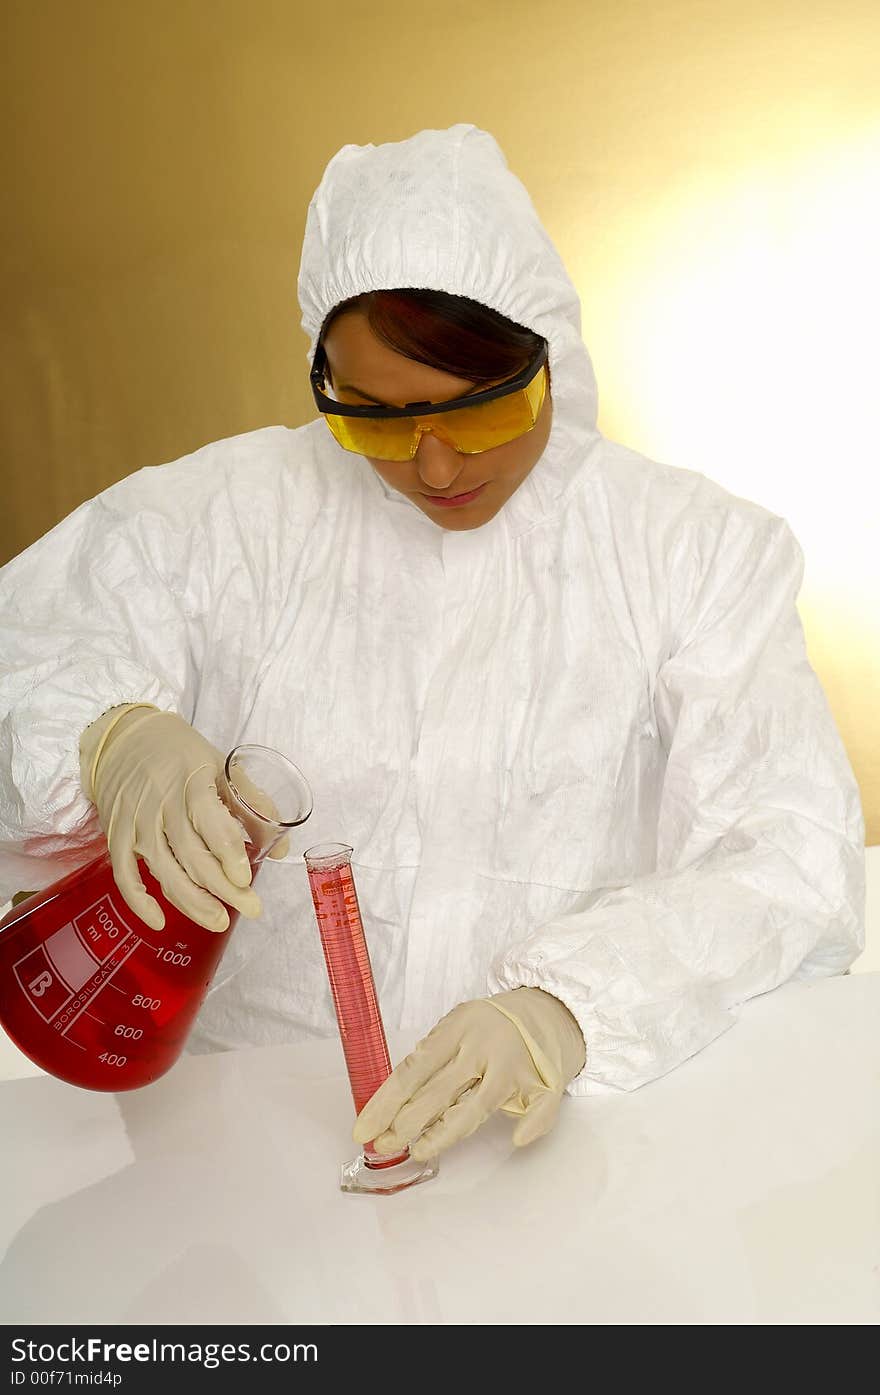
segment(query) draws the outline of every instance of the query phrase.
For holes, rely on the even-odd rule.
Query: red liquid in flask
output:
[[[308,867],[308,875],[356,1112],[360,1112],[391,1072],[391,1063],[380,1012],[348,852],[335,858],[321,858],[328,865]],[[410,1157],[407,1149],[396,1155],[376,1154],[370,1141],[363,1149],[368,1167],[379,1169],[396,1165]]]
[[[141,1087],[163,1075],[179,1056],[239,914],[229,906],[230,928],[222,933],[209,932],[169,905],[143,861],[137,865],[146,888],[165,912],[165,929],[155,932],[130,910],[116,886],[108,853],[18,905],[0,921],[0,1022],[18,1047],[40,1067],[72,1084],[95,1090],[119,1091]]]

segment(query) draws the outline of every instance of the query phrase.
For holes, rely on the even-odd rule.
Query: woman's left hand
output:
[[[513,1136],[514,1145],[526,1145],[549,1131],[555,1122],[565,1086],[585,1065],[585,1046],[581,1031],[568,1009],[558,999],[540,989],[522,988],[457,1005],[401,1062],[360,1112],[352,1135],[360,1145],[372,1141],[376,1152],[392,1154],[408,1146],[414,1160],[424,1161],[470,1134],[497,1110],[521,1117]]]

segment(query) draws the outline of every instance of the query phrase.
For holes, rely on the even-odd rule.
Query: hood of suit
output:
[[[401,142],[345,146],[330,160],[308,210],[298,284],[303,328],[309,338],[308,360],[310,367],[325,319],[337,304],[370,290],[409,288],[437,290],[474,299],[547,339],[552,386],[553,424],[548,444],[538,462],[499,515],[518,532],[560,509],[569,488],[587,465],[600,438],[597,429],[597,388],[591,361],[582,339],[578,295],[520,180],[512,173],[495,137],[473,125],[461,123],[444,130],[424,130]],[[415,510],[412,502],[380,480],[387,498]]]

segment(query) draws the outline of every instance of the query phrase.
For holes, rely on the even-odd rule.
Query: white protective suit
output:
[[[733,1024],[737,1005],[788,980],[842,973],[863,947],[864,829],[858,789],[820,685],[808,661],[796,605],[803,555],[786,521],[694,472],[657,464],[603,438],[596,427],[596,389],[574,289],[526,194],[490,134],[462,123],[381,147],[347,145],[331,160],[309,209],[298,290],[312,353],[325,317],[338,302],[373,288],[426,287],[473,298],[547,338],[552,376],[553,434],[533,472],[491,522],[471,531],[446,531],[378,477],[366,459],[339,448],[322,419],[296,429],[273,426],[208,445],[176,463],[141,469],[80,508],[0,573],[0,898],[55,879],[63,850],[83,861],[98,828],[79,786],[78,741],[83,728],[112,704],[142,700],[178,712],[222,751],[247,740],[285,751],[310,779],[316,804],[284,863],[263,866],[257,883],[270,933],[242,973],[207,999],[190,1045],[196,1050],[291,1041],[337,1031],[301,852],[318,842],[349,842],[385,1025],[417,1039],[459,1001],[523,985],[546,988],[572,1010],[587,1043],[586,1067],[568,1088],[575,1095],[638,1087],[685,1061]],[[255,927],[241,919],[233,935],[246,945]]]

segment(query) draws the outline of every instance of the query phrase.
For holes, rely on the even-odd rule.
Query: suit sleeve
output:
[[[580,1024],[588,1050],[585,1069],[568,1088],[575,1095],[634,1089],[675,1068],[734,1024],[736,1006],[791,979],[842,973],[864,948],[864,825],[858,786],[817,676],[808,661],[796,600],[803,576],[803,553],[785,520],[762,512],[763,519],[733,514],[716,540],[707,567],[694,562],[708,550],[684,539],[670,592],[687,598],[674,604],[670,643],[656,675],[654,708],[667,759],[657,831],[656,871],[626,886],[594,891],[577,910],[546,924],[500,958],[490,974],[490,992],[526,985],[542,988],[563,1000]]]
[[[189,718],[196,688],[201,640],[198,614],[201,586],[194,584],[193,531],[182,519],[176,527],[158,500],[169,489],[169,476],[155,466],[135,474],[82,506],[0,572],[0,902],[18,890],[35,890],[51,882],[68,861],[78,862],[100,833],[93,809],[80,788],[78,748],[81,731],[105,710],[122,702],[146,701]]]

